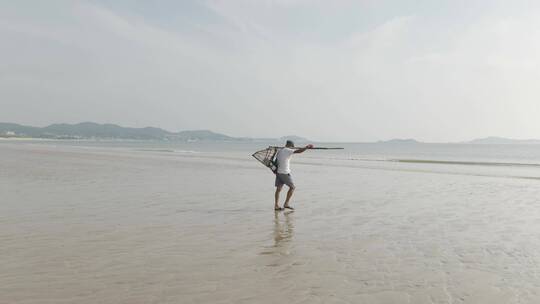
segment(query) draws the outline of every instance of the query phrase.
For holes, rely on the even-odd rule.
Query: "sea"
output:
[[[341,150],[310,150],[294,156],[291,163],[293,178],[297,187],[291,203],[295,210],[274,212],[274,174],[250,155],[277,143],[254,142],[197,142],[10,140],[0,141],[0,303],[464,303],[540,303],[540,297],[540,149],[538,145],[422,144],[406,143],[317,143],[316,146],[345,148]]]

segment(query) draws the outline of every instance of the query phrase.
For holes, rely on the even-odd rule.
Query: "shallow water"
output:
[[[540,232],[539,181],[532,179],[540,175],[536,167],[494,166],[471,166],[459,164],[405,163],[351,160],[348,154],[304,154],[293,161],[294,178],[298,188],[293,201],[297,211],[275,213],[272,209],[273,174],[250,158],[247,147],[215,152],[216,148],[178,149],[177,153],[169,153],[161,147],[119,146],[87,146],[64,144],[2,142],[0,151],[0,303],[365,303],[538,303],[540,299]]]

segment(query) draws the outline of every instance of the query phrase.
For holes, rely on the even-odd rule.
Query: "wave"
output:
[[[485,166],[508,167],[540,167],[540,163],[514,162],[481,161],[453,160],[422,159],[406,158],[395,158],[373,157],[348,157],[344,158],[336,157],[305,157],[311,159],[322,159],[342,161],[350,161],[373,162],[381,162],[386,163],[390,162],[397,163],[428,164],[441,165],[451,165],[474,166]]]
[[[188,150],[183,150],[165,149],[135,149],[135,151],[152,152],[174,153],[191,154],[199,153],[198,151]]]
[[[192,154],[199,153],[198,151],[188,150],[174,150],[175,153],[183,153]]]
[[[509,167],[507,166],[514,167],[540,167],[540,164],[534,163],[528,163],[506,162],[496,162],[474,161],[463,161],[441,160],[419,159],[389,159],[384,161],[404,163],[430,164],[453,165],[458,165],[481,166],[502,166]]]
[[[485,165],[487,162],[475,162],[452,161],[451,165],[458,165],[462,163],[469,164],[474,163],[478,166],[487,166],[494,164],[501,169],[496,171],[490,170],[487,171],[478,169],[473,171],[463,168],[456,170],[441,166],[442,167],[429,166],[425,167],[421,166],[409,167],[411,166],[385,166],[382,164],[395,163],[401,161],[397,159],[379,160],[365,159],[356,163],[338,163],[340,162],[331,163],[295,162],[298,164],[312,166],[335,167],[387,171],[408,172],[434,174],[449,175],[484,177],[522,179],[540,181],[540,176],[535,176],[538,172],[535,170],[526,172],[504,169],[502,167],[512,163],[495,163],[489,162]],[[440,161],[428,160],[429,162],[425,162],[426,160],[410,160],[415,163],[433,164],[431,162],[437,164],[447,164],[448,161]],[[540,165],[536,164],[523,164],[516,164],[522,167],[528,166],[530,169],[539,167]],[[352,160],[360,160],[358,159],[345,159],[344,157],[343,161]],[[374,165],[378,163],[381,165]]]

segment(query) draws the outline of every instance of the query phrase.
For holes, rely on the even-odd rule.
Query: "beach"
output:
[[[190,148],[174,149],[127,147],[2,141],[0,145],[0,304],[55,303],[465,303],[540,303],[540,209],[538,205],[540,190],[536,167],[386,162],[353,163],[350,157],[335,160],[332,155],[310,151],[291,162],[297,190],[292,201],[295,211],[273,212],[273,174],[253,159],[247,149]]]

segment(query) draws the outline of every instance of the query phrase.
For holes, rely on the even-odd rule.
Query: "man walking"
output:
[[[277,169],[275,183],[276,188],[275,195],[275,211],[283,210],[286,208],[293,210],[295,209],[288,204],[294,192],[295,188],[291,175],[290,164],[290,160],[293,154],[298,153],[302,153],[308,149],[313,148],[313,145],[308,145],[303,148],[295,148],[293,141],[287,140],[285,147],[279,150],[276,157],[277,165]],[[283,185],[287,185],[289,188],[283,208],[279,207],[279,198]]]

